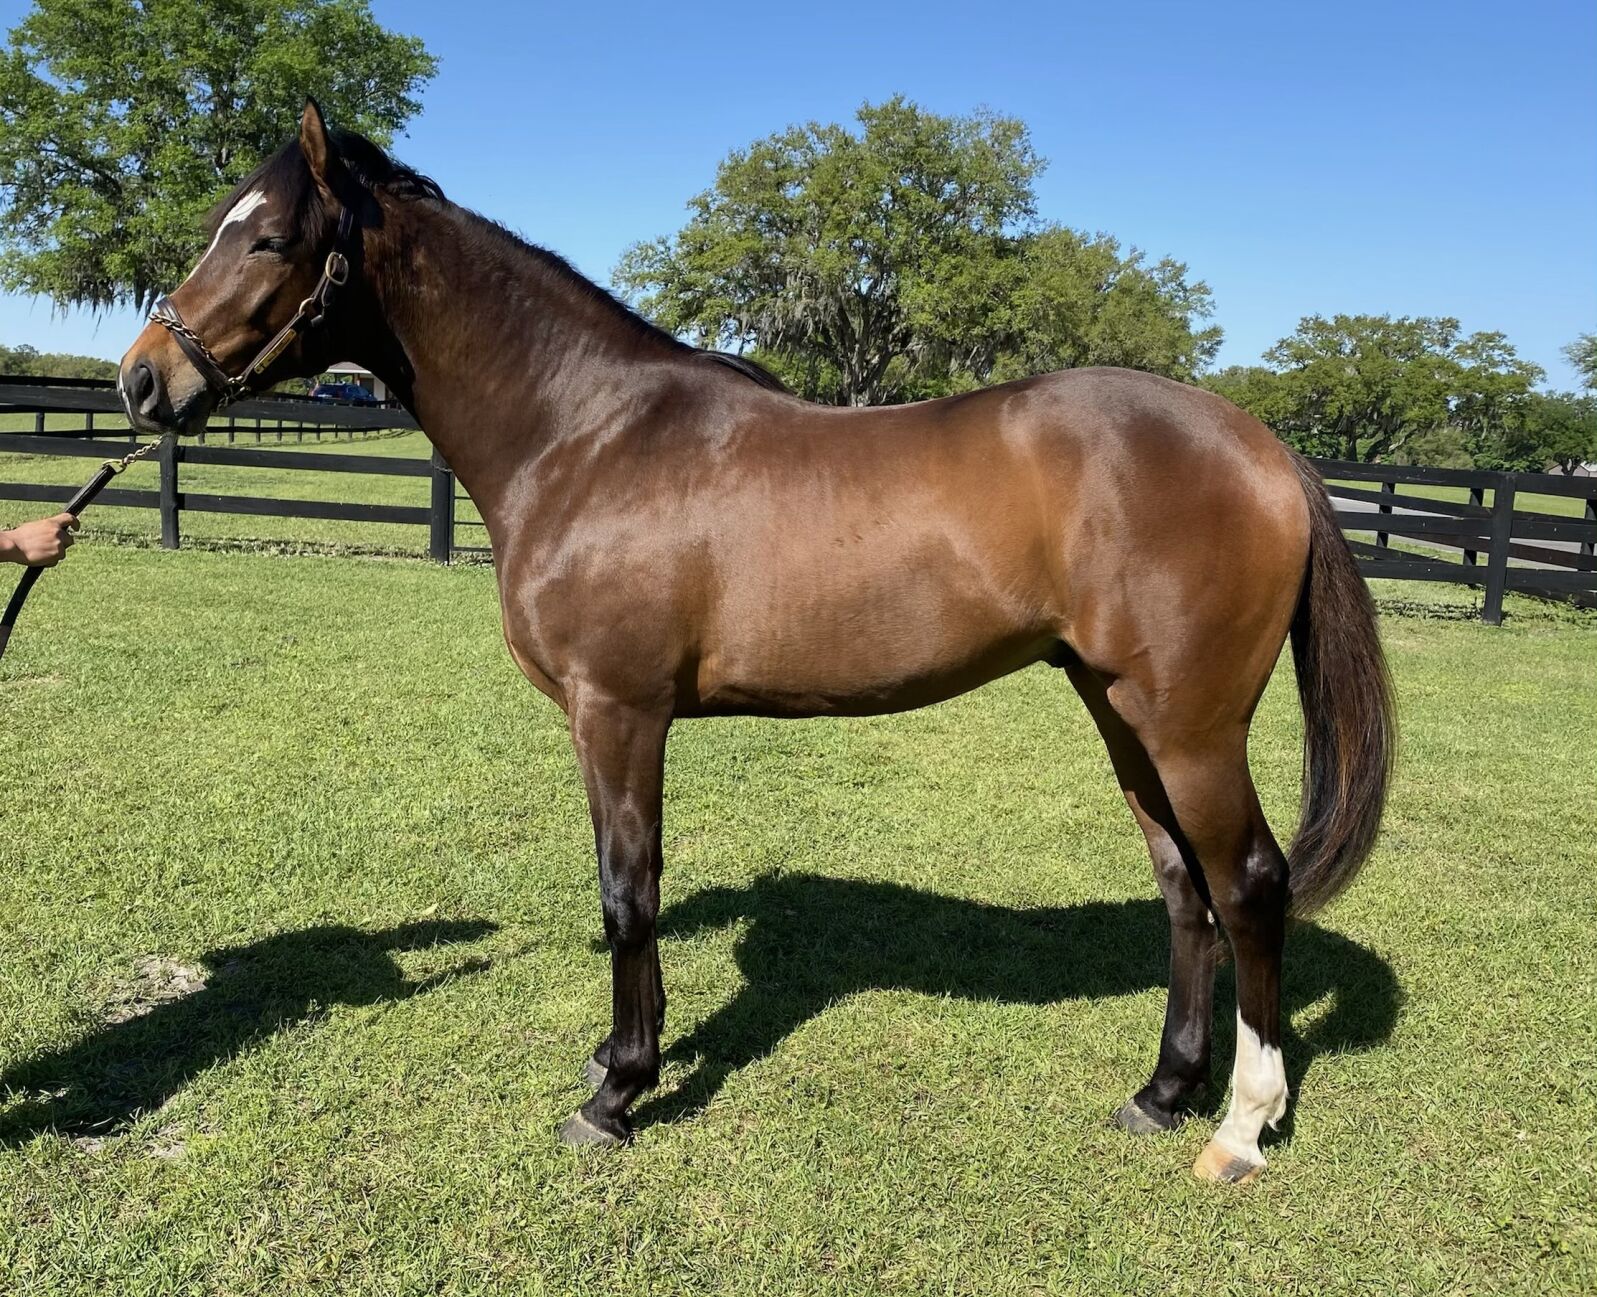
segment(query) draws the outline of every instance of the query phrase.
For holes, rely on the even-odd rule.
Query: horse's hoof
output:
[[[606,1130],[595,1124],[580,1109],[566,1120],[559,1129],[559,1140],[568,1147],[612,1147],[624,1144],[627,1137],[623,1134],[616,1134]]]
[[[588,1086],[597,1089],[602,1085],[607,1075],[608,1068],[599,1062],[596,1057],[590,1056],[583,1066],[583,1079]]]
[[[1266,1168],[1263,1160],[1253,1161],[1211,1140],[1205,1147],[1193,1167],[1193,1173],[1198,1178],[1218,1183],[1238,1185],[1250,1184],[1257,1180]]]
[[[1141,1107],[1134,1098],[1126,1102],[1114,1115],[1114,1121],[1120,1128],[1134,1135],[1164,1134],[1174,1131],[1180,1124],[1180,1117],[1165,1117],[1151,1113]]]

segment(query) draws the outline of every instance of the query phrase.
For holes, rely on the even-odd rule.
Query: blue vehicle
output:
[[[311,400],[320,402],[375,406],[380,404],[376,397],[366,388],[356,383],[317,383],[312,387],[309,395]]]

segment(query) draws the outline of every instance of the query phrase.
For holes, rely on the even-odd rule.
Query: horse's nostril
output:
[[[161,387],[159,378],[151,363],[141,359],[132,366],[125,384],[130,406],[145,417],[154,417],[161,400]]]

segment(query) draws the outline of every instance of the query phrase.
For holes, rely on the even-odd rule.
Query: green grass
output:
[[[1147,1142],[1118,1134],[1107,1116],[1150,1070],[1163,1008],[1165,933],[1145,855],[1089,723],[1059,674],[1037,667],[942,707],[878,721],[684,723],[670,740],[663,954],[671,1003],[666,1072],[632,1149],[574,1155],[552,1131],[583,1097],[577,1067],[606,1024],[609,996],[586,814],[562,719],[509,664],[488,569],[230,552],[168,552],[88,542],[41,583],[4,663],[0,925],[0,1291],[20,1293],[1417,1293],[1590,1292],[1597,1283],[1597,945],[1591,938],[1597,835],[1593,618],[1516,599],[1499,630],[1468,621],[1468,592],[1390,589],[1385,631],[1401,696],[1406,743],[1383,841],[1356,888],[1288,945],[1288,1074],[1300,1101],[1258,1187],[1221,1191],[1188,1175],[1215,1117]],[[1284,669],[1257,723],[1253,758],[1267,809],[1283,835],[1294,818],[1299,720]],[[1219,1049],[1231,1042],[1229,980],[1221,975]]]

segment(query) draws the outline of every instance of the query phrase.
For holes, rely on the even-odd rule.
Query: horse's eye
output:
[[[288,247],[288,239],[280,237],[263,237],[255,241],[250,250],[251,254],[260,253],[267,253],[280,254]]]

